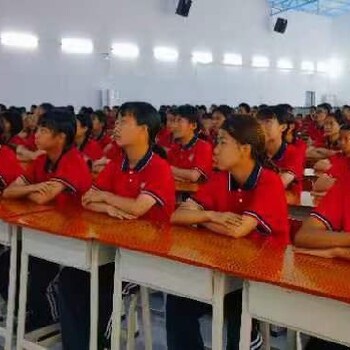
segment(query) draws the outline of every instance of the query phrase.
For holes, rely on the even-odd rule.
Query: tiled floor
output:
[[[163,295],[160,293],[156,293],[151,296],[152,319],[153,341],[153,350],[167,350],[166,343],[165,322],[163,310]],[[201,318],[201,325],[203,337],[206,347],[210,350],[211,344],[211,318],[208,316]],[[286,335],[277,338],[271,337],[273,348],[281,350],[286,350]],[[140,327],[140,333],[136,340],[136,350],[144,350],[143,335],[142,328],[142,324]],[[60,343],[51,350],[62,350]],[[1,345],[4,340],[0,339],[0,349],[3,349]],[[125,343],[122,349],[125,350]]]

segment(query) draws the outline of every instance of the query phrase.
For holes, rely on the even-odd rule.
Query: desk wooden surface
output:
[[[38,205],[28,200],[16,200],[0,199],[0,219],[6,220],[7,218],[29,214],[37,212],[42,212],[52,210],[53,206],[48,206]]]
[[[147,222],[139,220],[131,221],[119,221],[102,214],[89,212],[79,208],[66,208],[11,218],[7,220],[14,224],[64,236],[81,239],[94,239],[100,242],[122,248],[149,254],[192,265],[217,270],[230,275],[244,279],[263,282],[314,295],[321,296],[350,303],[350,264],[345,261],[324,259],[296,254],[292,250],[291,246],[287,248],[276,245],[265,239],[253,239],[245,238],[236,240],[229,237],[220,236],[205,230]]]
[[[176,181],[175,184],[176,192],[194,193],[198,191],[199,187],[200,186],[196,183],[184,182],[180,182]]]

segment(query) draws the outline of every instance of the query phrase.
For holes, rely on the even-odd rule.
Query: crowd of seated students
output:
[[[105,107],[100,112],[84,106],[76,115],[73,106],[55,107],[48,103],[32,107],[28,113],[22,108],[0,106],[0,192],[2,197],[17,199],[25,198],[39,204],[72,202],[88,210],[106,214],[118,220],[134,220],[140,218],[205,228],[215,233],[237,239],[245,237],[284,246],[290,243],[287,202],[289,192],[295,197],[301,196],[303,175],[307,156],[318,159],[315,169],[322,174],[315,183],[314,192],[325,197],[304,223],[295,237],[295,252],[329,258],[350,259],[350,216],[348,212],[349,185],[346,180],[349,173],[350,141],[350,106],[334,112],[328,103],[310,109],[309,116],[294,118],[292,106],[285,104],[274,106],[263,105],[251,107],[243,102],[235,109],[227,105],[213,105],[208,109],[204,106],[161,106],[158,112],[150,103],[130,102],[113,108]],[[53,264],[32,258],[30,264],[28,329],[33,329],[53,323],[59,310],[64,350],[85,350],[89,348],[90,283],[87,273],[66,267],[61,269]],[[204,350],[198,319],[211,310],[206,305],[184,298],[168,295],[166,316],[168,350]],[[100,296],[103,301],[100,311],[100,347],[109,346],[104,332],[108,327],[112,307],[113,265],[100,267]],[[241,290],[228,295],[225,300],[225,315],[227,319],[227,350],[238,349],[241,311]],[[198,192],[186,197],[182,203],[175,203],[175,182],[191,182],[200,184]],[[7,295],[9,253],[0,253],[0,294],[6,301]],[[343,349],[343,347],[312,338],[307,349]],[[56,308],[46,297],[53,280],[58,282],[58,304]],[[252,332],[251,349],[260,349],[263,341],[255,323]],[[126,284],[123,289],[130,290],[130,285]]]

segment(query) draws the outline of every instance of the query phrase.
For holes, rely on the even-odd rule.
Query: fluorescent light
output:
[[[72,38],[63,38],[61,41],[61,47],[62,51],[66,53],[77,54],[91,54],[93,51],[93,44],[92,40],[88,39]]]
[[[329,70],[329,64],[326,62],[317,62],[317,72],[322,73],[327,73]]]
[[[192,62],[196,64],[196,63],[205,64],[209,64],[213,62],[213,56],[211,52],[198,51],[194,51],[192,54]]]
[[[157,60],[165,62],[174,62],[178,60],[179,54],[177,50],[173,48],[167,47],[155,47],[153,51],[154,56]]]
[[[284,70],[289,70],[294,68],[293,62],[291,60],[287,59],[279,59],[277,62],[277,68]]]
[[[224,53],[223,64],[228,65],[235,65],[239,66],[243,64],[242,55],[239,54],[227,53],[225,55]]]
[[[139,49],[136,44],[128,43],[116,43],[112,45],[112,53],[116,56],[121,58],[136,59],[139,55]]]
[[[252,66],[258,68],[268,68],[270,65],[269,59],[267,57],[263,56],[254,56],[252,59]]]
[[[2,45],[7,46],[21,48],[29,49],[33,49],[38,47],[38,38],[35,36],[31,34],[26,33],[8,32],[4,32],[0,34],[0,40]]]
[[[314,72],[315,70],[315,66],[314,62],[310,61],[303,61],[301,64],[301,70],[303,71],[310,72]]]

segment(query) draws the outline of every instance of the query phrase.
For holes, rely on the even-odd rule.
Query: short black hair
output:
[[[268,107],[260,109],[259,110],[257,114],[257,119],[260,120],[276,119],[277,120],[279,124],[288,124],[288,121],[290,113],[287,112],[286,109],[279,106],[270,106],[272,107]]]
[[[66,110],[55,108],[47,112],[43,115],[38,124],[38,126],[47,128],[56,134],[61,133],[65,134],[66,140],[65,148],[70,148],[74,143],[76,132],[76,121],[75,116]]]
[[[50,103],[45,102],[45,103],[40,104],[40,106],[44,111],[45,113],[50,111],[55,107]]]
[[[220,113],[224,115],[225,119],[230,118],[228,117],[232,116],[232,108],[230,106],[226,105],[220,105],[212,110],[212,114],[217,113],[215,112]]]
[[[128,102],[123,104],[120,108],[119,113],[122,117],[129,113],[134,117],[138,125],[146,125],[148,130],[149,138],[149,142],[150,146],[154,146],[156,137],[161,128],[161,118],[159,114],[155,108],[150,104],[146,102]]]
[[[86,137],[89,138],[91,134],[93,125],[92,124],[92,120],[90,115],[88,114],[78,114],[76,117],[76,118],[80,123],[82,127],[86,127],[87,129],[86,133]]]
[[[104,114],[102,110],[97,110],[92,113],[92,120],[94,119],[98,119],[100,123],[104,123],[102,124],[106,125],[107,119],[106,115]]]
[[[242,102],[244,103],[240,103],[239,106],[239,108],[243,108],[247,113],[250,113],[251,111],[251,106],[250,108],[249,104]]]
[[[0,112],[2,112],[6,110],[7,109],[5,105],[4,104],[0,104]]]
[[[199,116],[197,108],[191,105],[187,104],[178,107],[174,113],[182,118],[187,119],[190,123],[199,125]]]
[[[332,110],[332,106],[328,103],[322,103],[318,105],[317,108],[318,109],[322,109],[327,111],[327,114],[330,114]]]
[[[5,111],[0,114],[0,119],[5,120],[9,123],[11,128],[10,132],[11,138],[19,133],[20,133],[23,128],[23,120],[21,115],[16,109],[12,109],[12,110]]]

